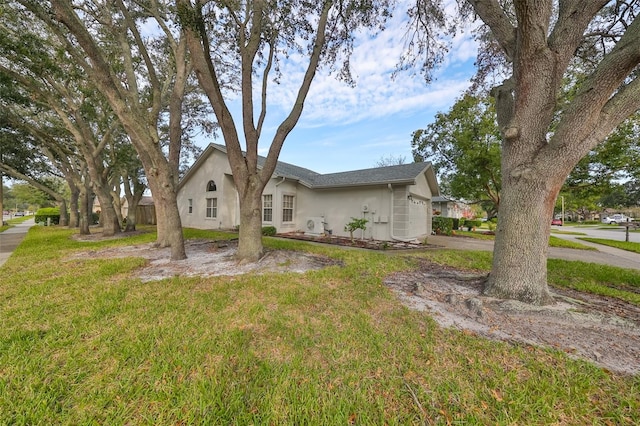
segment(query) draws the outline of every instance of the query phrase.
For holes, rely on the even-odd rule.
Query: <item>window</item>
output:
[[[283,199],[282,222],[293,222],[294,199],[294,195],[283,195]]]
[[[263,195],[263,221],[266,222],[272,222],[273,220],[272,210],[273,206],[273,202],[272,195],[268,194],[270,195]]]
[[[191,214],[193,213],[193,201],[192,199],[188,199],[188,213]]]
[[[215,181],[212,180],[208,182],[207,186],[207,190],[208,192],[212,191],[216,191],[217,189],[215,182]]]
[[[208,218],[217,218],[217,198],[207,198],[206,201],[206,212],[205,217]]]

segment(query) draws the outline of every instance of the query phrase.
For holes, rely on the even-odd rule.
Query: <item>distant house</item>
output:
[[[262,195],[262,217],[264,226],[274,226],[279,233],[299,231],[316,235],[326,233],[348,236],[344,228],[352,217],[368,219],[367,230],[359,236],[378,240],[414,240],[431,234],[432,198],[440,193],[431,163],[424,162],[328,174],[320,174],[305,168],[278,161],[275,172],[267,184]],[[239,225],[240,217],[238,196],[233,180],[224,145],[210,144],[179,183],[177,198],[183,226],[204,229],[228,229]],[[259,164],[264,164],[265,157],[259,157]]]
[[[136,220],[137,224],[143,224],[156,225],[156,214],[154,201],[152,196],[143,196],[138,203],[136,210]],[[123,217],[126,218],[128,214],[128,201],[124,196],[121,203],[122,207],[121,209]]]
[[[434,209],[434,215],[453,218],[471,218],[473,214],[469,205],[461,201],[455,200],[442,196],[435,196],[432,201],[433,211]]]
[[[152,196],[143,196],[139,202],[136,211],[136,220],[137,224],[147,224],[156,225],[156,215],[154,202]],[[121,197],[120,203],[121,207],[121,213],[123,218],[126,218],[128,214],[128,201],[125,197]],[[101,211],[100,203],[98,198],[94,196],[94,200],[92,208],[92,213],[100,213]]]

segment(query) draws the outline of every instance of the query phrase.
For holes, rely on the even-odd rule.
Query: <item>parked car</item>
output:
[[[25,213],[22,211],[17,211],[15,214],[16,217],[21,216],[25,216]]]
[[[563,225],[562,219],[553,218],[551,222],[551,225],[555,225],[562,226],[562,223]]]
[[[634,219],[628,217],[623,214],[613,214],[615,215],[603,217],[601,220],[602,223],[609,224],[615,224],[631,221]]]

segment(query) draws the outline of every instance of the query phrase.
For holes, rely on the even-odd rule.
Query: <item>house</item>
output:
[[[443,196],[434,196],[432,202],[433,210],[433,214],[439,216],[453,218],[473,218],[473,213],[469,205],[461,201],[454,200]]]
[[[328,174],[322,174],[284,162],[278,162],[274,174],[265,187],[262,197],[262,210],[263,226],[274,226],[278,233],[301,231],[311,235],[330,234],[344,236],[350,235],[343,227],[354,218],[366,218],[368,222],[365,232],[356,232],[357,237],[388,241],[394,240],[407,241],[418,239],[431,233],[432,206],[431,199],[440,193],[431,163],[424,162]],[[187,172],[178,185],[177,201],[183,226],[202,229],[230,229],[240,224],[239,202],[224,145],[210,144]],[[265,158],[260,156],[258,164],[264,164]]]

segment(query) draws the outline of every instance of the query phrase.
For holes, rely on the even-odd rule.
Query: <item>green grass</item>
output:
[[[456,230],[455,233],[458,236],[468,237],[476,239],[487,240],[494,240],[495,236],[490,234],[486,234],[482,232],[467,231],[461,230]]]
[[[549,245],[550,247],[567,248],[585,250],[598,250],[592,247],[584,245],[577,242],[556,237],[552,235],[550,236]]]
[[[608,239],[590,238],[579,238],[581,240],[613,247],[628,251],[634,252],[636,253],[640,253],[640,243],[632,242],[628,242]]]
[[[560,230],[552,229],[551,232],[553,234],[573,235],[588,235],[586,234],[581,232],[573,231]]]
[[[149,242],[152,232],[109,242],[77,242],[70,238],[72,231],[36,226],[0,271],[0,424],[120,424],[137,425],[200,424],[363,424],[528,424],[637,424],[640,420],[640,378],[614,375],[583,361],[573,360],[560,353],[528,346],[495,342],[457,331],[440,329],[427,314],[411,311],[401,305],[381,281],[385,275],[414,267],[407,257],[266,238],[265,243],[269,248],[297,249],[341,259],[345,265],[312,272],[204,278],[179,278],[143,283],[131,276],[145,261],[139,258],[72,260],[67,256],[79,250],[92,250],[111,245]],[[491,253],[430,251],[423,256],[432,255],[450,264],[460,262],[478,269],[490,268]],[[572,276],[594,272],[577,268]],[[550,262],[550,268],[561,269],[563,264]],[[198,232],[187,230],[196,239],[204,236]]]

